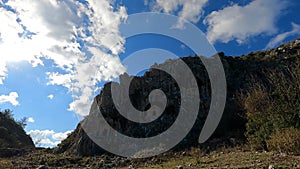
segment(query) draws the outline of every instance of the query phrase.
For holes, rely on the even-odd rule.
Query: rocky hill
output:
[[[277,48],[264,51],[254,52],[241,56],[227,56],[223,53],[219,53],[225,71],[227,83],[227,100],[224,113],[221,122],[214,134],[208,142],[202,145],[208,149],[212,149],[220,144],[234,145],[246,141],[245,134],[247,118],[245,105],[241,97],[254,88],[254,83],[258,81],[262,83],[268,84],[269,72],[286,72],[296,64],[300,64],[300,39],[282,45]],[[100,109],[108,124],[121,133],[133,137],[149,137],[154,136],[166,130],[173,124],[177,117],[180,106],[180,93],[179,88],[174,79],[168,73],[152,68],[141,77],[134,77],[130,87],[129,96],[133,105],[139,110],[144,111],[150,108],[148,96],[151,91],[158,88],[162,89],[166,95],[168,99],[164,113],[159,118],[152,122],[145,124],[137,123],[128,120],[119,114],[112,100],[111,91],[111,83],[106,84],[99,95],[95,98]],[[190,57],[181,58],[190,68],[196,78],[199,89],[200,99],[201,101],[198,116],[195,125],[189,133],[174,149],[181,149],[193,146],[198,146],[198,139],[201,129],[206,119],[210,105],[211,93],[210,82],[206,70],[199,57]],[[103,149],[95,144],[88,136],[79,124],[74,132],[66,139],[61,143],[56,151],[60,153],[68,153],[88,156],[99,155],[105,153]],[[169,64],[174,64],[177,60],[169,60],[159,66],[163,66]],[[124,79],[129,78],[128,74],[122,74],[119,79]]]
[[[26,134],[26,133],[23,128],[21,122],[16,122],[12,116],[11,111],[9,110],[5,110],[2,112],[1,110],[0,115],[0,157],[6,157],[15,155],[21,153],[25,150],[29,149],[33,149],[35,147],[33,142],[30,136]]]

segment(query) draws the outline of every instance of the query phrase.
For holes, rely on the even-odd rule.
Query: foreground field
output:
[[[172,169],[181,168],[185,169],[206,168],[268,168],[272,166],[275,168],[300,168],[300,156],[293,156],[280,153],[270,152],[255,152],[247,150],[243,148],[227,149],[222,149],[205,154],[199,148],[193,148],[192,150],[177,152],[170,152],[159,156],[146,159],[128,159],[106,155],[95,157],[85,157],[57,154],[53,154],[51,149],[36,150],[28,154],[18,157],[4,158],[0,159],[0,168],[15,169],[23,168],[24,169],[34,169],[43,166],[49,168],[89,168],[93,169],[100,168],[119,168],[123,169],[132,168],[140,168],[144,169],[153,168],[161,168]]]

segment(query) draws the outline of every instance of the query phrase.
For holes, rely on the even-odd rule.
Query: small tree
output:
[[[12,114],[13,111],[9,109],[5,109],[2,113],[6,118],[14,120],[13,119],[13,112]]]
[[[18,121],[17,120],[17,124],[23,128],[24,129],[27,125],[27,117],[24,117]]]

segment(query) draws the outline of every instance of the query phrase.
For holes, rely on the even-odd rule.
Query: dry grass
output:
[[[78,168],[105,168],[105,167],[126,169],[131,165],[136,168],[147,169],[154,168],[175,169],[179,166],[181,166],[185,169],[208,168],[266,168],[270,165],[273,165],[277,168],[300,168],[300,156],[295,156],[272,152],[255,152],[251,151],[245,145],[240,147],[232,148],[222,148],[208,154],[204,154],[199,148],[193,148],[192,150],[177,152],[170,152],[159,156],[146,159],[128,159],[117,157],[104,156],[92,157],[85,157],[53,154],[48,150],[37,150],[21,157],[5,158],[0,159],[0,168],[10,169],[26,167],[29,169],[34,169],[41,165],[47,165],[50,169],[69,168],[75,169]]]
[[[267,141],[268,149],[276,151],[281,152],[298,155],[300,155],[300,131],[299,129],[289,128],[290,129],[278,130],[272,134],[269,140]]]
[[[172,157],[166,162],[159,164],[145,166],[139,166],[136,168],[148,169],[153,168],[170,169],[174,168],[175,169],[181,166],[185,169],[206,168],[264,168],[268,168],[271,164],[277,168],[300,168],[300,156],[291,156],[283,154],[280,154],[272,152],[256,152],[237,150],[231,149],[233,150],[226,150],[226,152],[220,151],[216,151],[209,154],[203,155],[194,152],[190,152],[183,156],[178,156]]]

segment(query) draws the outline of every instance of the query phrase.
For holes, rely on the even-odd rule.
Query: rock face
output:
[[[84,131],[80,124],[78,124],[77,128],[64,140],[61,143],[56,151],[57,153],[61,153],[76,154],[86,156],[98,155],[104,153],[104,150],[102,149],[93,142]]]
[[[224,56],[224,52],[219,54],[224,67],[227,83],[227,100],[221,123],[211,139],[220,138],[228,138],[229,142],[233,139],[243,139],[243,134],[245,130],[245,113],[238,97],[239,94],[250,89],[252,81],[258,79],[264,81],[267,71],[280,70],[290,66],[296,62],[300,63],[300,39],[290,43],[282,45],[278,48],[260,52],[254,52],[240,57]],[[181,95],[176,81],[167,73],[151,67],[150,70],[140,77],[133,77],[132,83],[130,84],[129,97],[133,106],[140,111],[146,111],[151,107],[148,97],[151,91],[155,89],[161,89],[165,94],[168,100],[163,114],[158,118],[152,122],[144,124],[134,122],[127,119],[119,114],[112,100],[111,91],[112,83],[106,84],[99,95],[95,98],[102,114],[111,127],[123,134],[131,137],[142,138],[155,136],[167,130],[175,121],[179,112]],[[206,70],[199,57],[187,57],[181,58],[191,69],[196,79],[199,88],[200,104],[198,116],[195,125],[189,133],[174,149],[186,148],[191,146],[198,145],[198,138],[202,127],[206,119],[210,104],[211,93],[210,82]],[[94,143],[87,135],[79,124],[74,132],[60,144],[57,150],[59,152],[72,153],[89,156],[103,154],[105,151]],[[176,60],[168,60],[160,66],[164,66],[170,64],[174,64]],[[120,75],[120,80],[130,78],[127,74]],[[189,78],[184,80],[189,83]]]
[[[34,148],[34,144],[30,136],[26,134],[23,128],[9,115],[8,110],[7,110],[3,112],[0,112],[0,157],[8,157],[16,155],[21,154],[27,149],[31,149]]]

